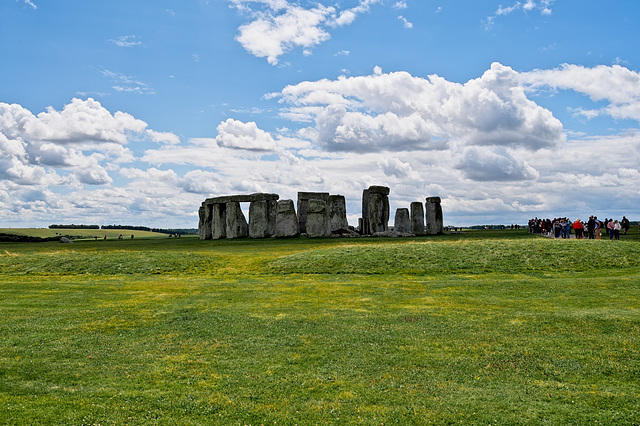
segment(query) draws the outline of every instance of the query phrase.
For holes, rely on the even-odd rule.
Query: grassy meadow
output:
[[[93,239],[97,238],[102,239],[106,236],[109,239],[116,239],[121,235],[125,238],[130,238],[131,234],[136,238],[168,238],[167,234],[144,231],[133,230],[115,229],[60,229],[38,228],[0,228],[0,234],[26,235],[31,237],[48,238],[59,236],[68,236],[78,237],[81,239]]]
[[[321,239],[202,241],[193,237],[84,240],[73,243],[0,243],[0,424],[69,424],[76,425],[143,424],[181,425],[354,424],[640,424],[640,241],[636,232],[619,240],[554,240],[509,230],[405,239]]]

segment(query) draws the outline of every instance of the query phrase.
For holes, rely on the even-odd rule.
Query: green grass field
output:
[[[530,236],[526,231],[477,231],[464,234],[408,239],[324,239],[201,241],[194,237],[39,243],[0,243],[0,424],[161,424],[165,425],[382,424],[640,424],[640,242],[637,235],[623,237],[622,241],[556,240]]]
[[[133,234],[135,238],[155,238],[168,238],[167,234],[143,231],[131,230],[103,229],[56,229],[40,228],[36,229],[30,228],[0,228],[0,234],[28,235],[33,237],[48,238],[60,235],[66,235],[77,236],[89,239],[98,238],[103,238],[107,235],[107,239],[117,239],[119,235],[123,235],[123,238],[129,238]]]

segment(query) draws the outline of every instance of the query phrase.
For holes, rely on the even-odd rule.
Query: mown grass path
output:
[[[508,231],[413,239],[202,241],[192,238],[26,244],[0,244],[0,424],[460,424],[634,424],[640,420],[640,243],[636,241],[558,241],[532,237],[522,232]]]

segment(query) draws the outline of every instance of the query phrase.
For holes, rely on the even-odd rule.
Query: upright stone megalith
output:
[[[318,192],[298,192],[297,209],[297,215],[300,233],[307,233],[306,227],[308,207],[309,201],[313,199],[327,201],[330,193]]]
[[[198,229],[198,233],[199,239],[205,239],[205,205],[203,202],[202,204],[199,208],[198,213],[199,218]]]
[[[421,202],[412,202],[410,206],[411,210],[411,230],[410,232],[416,235],[425,235],[425,215],[423,205]]]
[[[343,231],[348,229],[348,222],[346,214],[346,204],[345,197],[341,195],[330,195],[327,200],[327,207],[329,219],[329,233],[332,233],[336,231]]]
[[[371,235],[377,232],[384,232],[388,230],[388,224],[390,209],[388,196],[390,188],[381,186],[372,186],[363,191],[362,213],[363,215],[363,235]]]
[[[239,202],[234,201],[226,203],[226,237],[231,239],[236,238],[246,238],[248,235],[248,225],[240,206]]]
[[[411,233],[411,221],[409,211],[409,209],[405,208],[398,208],[395,214],[394,227],[394,231],[401,233]]]
[[[306,226],[307,236],[311,238],[320,238],[329,236],[328,220],[329,218],[325,200],[318,199],[312,199],[308,201],[307,219]]]
[[[212,239],[219,239],[226,238],[226,229],[227,225],[226,220],[226,204],[218,203],[212,205],[212,216],[211,225],[212,235]]]
[[[441,205],[441,201],[440,197],[430,197],[426,199],[425,209],[426,211],[426,225],[427,233],[433,235],[438,234],[442,234],[444,229],[443,222],[443,215]]]
[[[273,236],[275,232],[276,201],[272,200],[263,200],[251,202],[249,210],[249,238],[267,238]]]
[[[212,239],[212,231],[211,227],[212,213],[212,206],[209,204],[205,204],[204,207],[205,207],[204,228],[204,239]]]
[[[279,238],[284,238],[297,237],[299,234],[299,227],[293,200],[280,200],[277,202],[276,209],[275,236]]]

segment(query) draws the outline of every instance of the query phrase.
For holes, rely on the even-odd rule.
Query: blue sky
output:
[[[164,227],[196,227],[198,204],[209,196],[270,191],[295,200],[299,191],[320,191],[346,195],[350,223],[357,224],[362,190],[371,185],[389,185],[392,211],[431,196],[442,197],[446,224],[523,223],[532,216],[629,217],[636,220],[640,196],[640,73],[640,1],[615,2],[550,0],[491,1],[361,0],[298,2],[283,0],[82,1],[6,0],[0,2],[0,167],[0,227],[45,226],[53,223],[128,224]]]

